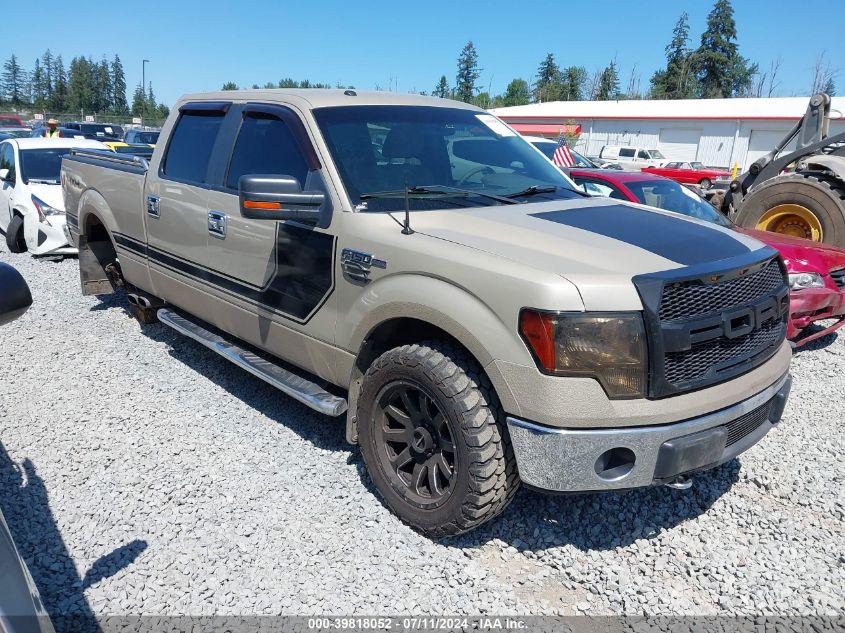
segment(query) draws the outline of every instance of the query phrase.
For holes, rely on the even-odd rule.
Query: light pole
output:
[[[142,61],[142,94],[143,96],[142,101],[141,124],[143,128],[144,123],[144,119],[146,106],[146,93],[145,70],[145,66],[147,62],[148,64],[150,60],[144,59]]]

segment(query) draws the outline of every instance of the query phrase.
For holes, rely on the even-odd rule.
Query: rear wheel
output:
[[[432,536],[449,536],[468,531],[499,514],[511,500],[519,485],[515,460],[501,412],[492,389],[475,362],[462,349],[439,341],[399,347],[385,353],[376,360],[365,375],[357,413],[361,451],[370,476],[389,508],[410,525]]]
[[[11,253],[23,253],[27,251],[27,246],[24,235],[24,221],[21,216],[15,215],[7,227],[6,232],[6,243]]]
[[[736,223],[744,227],[769,231],[835,245],[841,248],[845,247],[845,183],[835,177],[819,172],[804,172],[777,176],[755,188],[744,198],[735,218]]]
[[[699,184],[702,189],[708,189],[712,186],[712,182],[711,180],[707,178],[703,178],[703,179],[699,181]]]

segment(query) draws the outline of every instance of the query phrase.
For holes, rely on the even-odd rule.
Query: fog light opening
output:
[[[635,464],[636,458],[635,454],[631,449],[623,447],[615,447],[601,454],[595,463],[595,471],[598,476],[604,480],[609,481],[613,481],[621,479],[627,476],[632,470]]]

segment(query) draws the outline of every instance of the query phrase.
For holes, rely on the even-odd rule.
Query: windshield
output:
[[[688,216],[715,223],[721,226],[730,227],[731,223],[726,217],[705,200],[687,188],[675,182],[667,180],[650,181],[629,181],[624,184],[634,195],[640,203],[666,210],[681,213]]]
[[[16,117],[0,116],[0,127],[21,127],[22,123],[21,119]]]
[[[117,126],[112,126],[100,124],[94,124],[84,123],[80,125],[80,129],[83,133],[98,136],[115,136],[122,134],[122,130]]]
[[[665,157],[659,150],[653,149],[649,149],[651,150],[648,150],[650,155],[652,159],[665,159]]]
[[[347,106],[316,109],[314,115],[352,202],[367,211],[397,211],[404,208],[404,196],[370,198],[359,204],[362,195],[377,192],[402,192],[405,186],[422,188],[445,187],[464,190],[463,195],[439,192],[437,196],[415,196],[409,201],[412,209],[432,209],[453,206],[469,207],[505,203],[495,198],[527,192],[531,187],[548,189],[532,190],[522,199],[580,197],[570,180],[558,169],[539,155],[529,143],[493,116],[476,110],[426,106],[388,106]],[[466,195],[467,191],[485,195]]]
[[[26,183],[33,181],[41,181],[58,184],[60,180],[60,172],[62,157],[70,152],[72,148],[52,148],[48,149],[20,150],[20,171],[22,179]]]
[[[160,132],[137,132],[135,135],[135,141],[133,141],[137,143],[150,144],[154,144],[157,142]]]
[[[690,164],[692,169],[698,170],[702,170],[706,169],[705,165],[703,163],[699,162],[693,162],[691,163]]]

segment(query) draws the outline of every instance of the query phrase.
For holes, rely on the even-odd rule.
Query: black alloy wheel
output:
[[[393,487],[409,501],[421,508],[435,508],[442,504],[450,497],[456,477],[457,463],[453,432],[448,419],[441,410],[433,397],[420,386],[406,381],[396,381],[385,386],[377,398],[376,424],[378,437],[377,448],[380,465]]]

